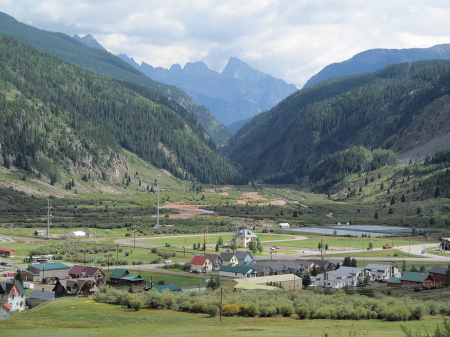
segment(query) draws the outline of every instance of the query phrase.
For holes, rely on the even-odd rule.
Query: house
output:
[[[255,234],[251,231],[247,229],[241,229],[232,235],[233,238],[236,238],[236,240],[238,247],[244,247],[244,248],[248,247],[249,243],[252,241],[256,241],[257,235]]]
[[[76,279],[67,279],[57,280],[55,286],[52,291],[53,291],[56,297],[71,296],[82,296],[86,297],[95,293],[99,289],[96,285],[96,280],[93,278],[78,278]]]
[[[13,249],[1,248],[0,249],[0,256],[7,257],[15,257],[15,251]]]
[[[132,274],[130,273],[120,279],[120,284],[124,284],[132,286],[141,285],[145,284],[145,279],[143,278],[138,274]]]
[[[206,254],[206,257],[208,257],[212,263],[213,269],[215,271],[216,271],[222,266],[224,261],[223,260],[221,256],[217,254]]]
[[[128,270],[119,268],[115,268],[110,276],[110,280],[108,283],[108,284],[117,285],[121,284],[121,282],[120,280],[125,276],[129,274]]]
[[[74,231],[70,232],[67,236],[73,238],[77,238],[86,236],[86,233],[83,231]]]
[[[433,277],[427,273],[413,272],[405,272],[401,277],[401,287],[406,288],[415,287],[419,286],[423,288],[432,288],[436,287],[436,283],[434,277]]]
[[[401,286],[401,278],[399,277],[392,277],[386,281],[387,287],[393,287],[400,288]]]
[[[302,290],[302,279],[294,274],[286,274],[284,275],[276,275],[260,277],[251,278],[246,280],[248,282],[253,284],[268,285],[270,286],[273,285],[281,286],[284,290]]]
[[[189,265],[191,271],[195,270],[199,270],[203,272],[211,272],[213,269],[213,265],[210,259],[206,256],[194,256]]]
[[[445,250],[450,250],[450,238],[441,238],[441,244],[440,244],[442,249]]]
[[[258,272],[247,266],[222,266],[219,270],[219,276],[224,276],[236,278],[249,278],[256,277],[256,276]]]
[[[291,226],[287,223],[279,223],[278,226],[279,229],[289,229]]]
[[[257,277],[267,276],[272,275],[272,269],[270,266],[253,262],[251,264],[245,265],[250,267],[257,272]],[[238,265],[241,266],[245,266],[243,265]]]
[[[55,292],[49,292],[37,290],[35,290],[30,296],[30,297],[26,299],[26,305],[31,308],[41,303],[55,299]]]
[[[320,274],[315,277],[315,286],[338,289],[348,286],[355,286],[367,276],[370,277],[370,273],[363,268],[345,267],[340,267],[339,269],[332,271],[327,272],[323,274]]]
[[[22,284],[14,279],[13,281],[0,282],[0,303],[6,303],[11,307],[10,311],[20,311],[25,309],[25,298],[26,294]]]
[[[164,290],[168,290],[172,292],[179,292],[183,290],[179,287],[175,285],[171,285],[169,286],[165,286],[153,287],[152,290],[155,290],[159,292],[163,292]]]
[[[287,269],[287,273],[291,274],[295,274],[295,273],[299,274],[303,273],[306,268],[301,264],[296,262],[284,261],[279,261],[279,263],[282,263]]]
[[[238,264],[248,264],[254,261],[253,257],[250,252],[246,251],[236,251],[235,254],[238,260]]]
[[[289,269],[282,263],[280,262],[266,262],[263,264],[271,268],[271,274],[269,275],[278,275],[287,274]]]
[[[431,268],[429,272],[430,275],[435,279],[436,285],[437,286],[445,286],[447,277],[447,268],[435,266],[436,267]]]
[[[315,265],[316,270],[321,271],[331,271],[335,269],[336,265],[333,263],[327,260],[322,260],[310,259],[307,261],[313,262]]]
[[[314,268],[315,265],[314,262],[310,261],[299,260],[295,260],[295,262],[300,264],[304,267],[304,271],[311,273]]]
[[[375,264],[369,263],[365,268],[366,271],[370,272],[372,281],[386,281],[392,277],[401,277],[401,274],[397,268],[391,265]]]
[[[70,267],[62,263],[58,262],[51,263],[44,263],[42,264],[38,263],[34,264],[30,264],[25,270],[21,271],[21,276],[24,281],[42,281],[45,283],[51,282],[56,279],[57,276],[67,276],[70,269]]]
[[[7,303],[0,303],[0,320],[6,319],[10,318],[11,306]]]
[[[222,259],[224,264],[231,266],[234,266],[238,264],[240,262],[234,253],[226,253],[224,252],[220,254],[220,256]]]
[[[78,265],[74,265],[69,271],[69,276],[72,278],[78,278],[82,277],[87,278],[93,277],[96,281],[96,286],[101,286],[105,284],[106,282],[106,275],[100,268],[96,267],[89,267]]]

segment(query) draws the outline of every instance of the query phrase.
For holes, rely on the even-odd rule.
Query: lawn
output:
[[[424,328],[429,330],[444,320],[440,317],[426,318],[419,321],[401,322],[390,322],[379,320],[344,321],[322,320],[309,320],[300,321],[294,317],[288,318],[260,318],[226,317],[220,322],[219,317],[210,318],[204,314],[196,314],[177,312],[165,310],[152,310],[144,309],[137,312],[114,305],[102,304],[90,300],[75,298],[62,298],[40,305],[33,309],[20,313],[14,314],[12,318],[2,321],[2,334],[6,336],[23,336],[28,333],[37,336],[53,336],[62,335],[66,337],[75,336],[142,336],[146,335],[167,336],[173,335],[180,336],[222,336],[226,334],[232,336],[326,336],[343,336],[392,337],[404,336],[401,330],[402,325],[412,329]]]
[[[353,258],[354,257],[380,258],[392,257],[403,258],[411,257],[418,258],[426,258],[422,256],[412,255],[400,250],[394,249],[388,249],[384,250],[368,251],[361,252],[363,251],[357,252],[338,254],[334,254],[327,250],[324,256],[329,258],[334,257],[344,257],[349,256]]]

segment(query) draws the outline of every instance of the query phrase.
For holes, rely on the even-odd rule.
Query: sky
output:
[[[103,47],[114,54],[127,54],[138,62],[168,68],[176,62],[183,67],[187,62],[204,61],[210,69],[221,72],[230,57],[237,57],[253,68],[294,84],[299,88],[313,75],[330,63],[341,62],[362,51],[375,48],[426,48],[437,44],[450,43],[450,3],[446,0],[377,0],[371,1],[349,0],[272,0],[89,0],[0,0],[0,10],[25,23],[41,29],[73,35],[92,34]]]

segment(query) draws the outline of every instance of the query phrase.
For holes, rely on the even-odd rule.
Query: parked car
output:
[[[5,269],[4,268],[0,268],[0,272],[3,272]]]
[[[368,247],[367,250],[372,250],[372,247]]]
[[[192,273],[201,274],[201,270],[196,270],[194,269],[190,271]]]
[[[7,264],[7,262],[0,262],[0,265],[2,265],[6,266]]]
[[[171,264],[172,262],[172,260],[166,260],[165,263],[167,264]]]

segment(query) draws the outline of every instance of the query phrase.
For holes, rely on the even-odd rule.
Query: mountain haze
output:
[[[183,91],[177,87],[164,84],[151,79],[133,67],[116,56],[102,49],[89,47],[69,36],[62,33],[54,33],[41,30],[19,22],[12,17],[4,13],[0,12],[0,34],[11,36],[20,41],[40,51],[97,73],[101,75],[110,77],[120,80],[141,85],[157,91],[173,100],[184,107],[200,121],[207,131],[209,136],[217,143],[220,144],[230,137],[231,134],[229,130],[215,119],[207,108],[195,104],[191,98]]]
[[[168,69],[152,66],[144,62],[140,65],[127,55],[121,54],[118,56],[154,80],[179,87],[188,93],[196,103],[208,107],[214,116],[223,124],[229,125],[235,122],[250,118],[263,111],[270,109],[290,94],[298,90],[295,86],[253,69],[244,62],[234,57],[230,58],[224,70],[220,73],[209,69],[204,62],[186,63],[183,69],[179,64],[174,64]]]
[[[365,51],[355,55],[351,59],[338,63],[334,63],[327,66],[318,73],[309,79],[303,87],[306,88],[331,78],[339,77],[357,74],[368,73],[381,69],[391,64],[424,60],[430,60],[437,59],[450,60],[450,44],[444,44],[426,48],[400,49],[374,49]]]

